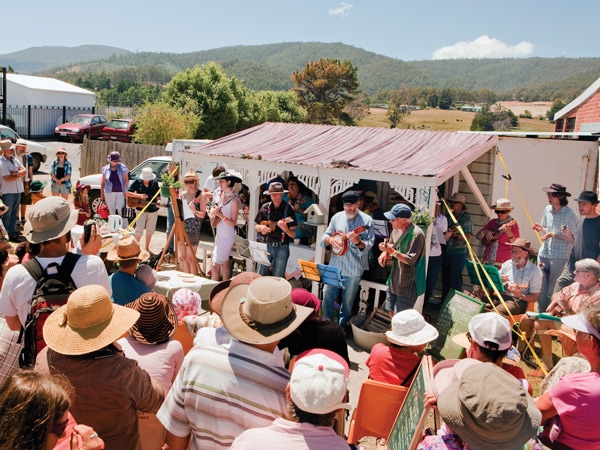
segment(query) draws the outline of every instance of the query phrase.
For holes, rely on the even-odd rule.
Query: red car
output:
[[[56,127],[54,133],[58,140],[65,139],[83,141],[84,135],[91,139],[92,138],[101,138],[104,127],[108,121],[104,116],[91,114],[79,114],[70,119],[69,121]]]
[[[132,142],[135,131],[135,119],[127,118],[112,119],[103,129],[101,140],[107,140],[127,143]]]

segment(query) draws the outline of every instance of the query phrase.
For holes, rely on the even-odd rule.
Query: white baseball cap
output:
[[[508,350],[512,345],[512,330],[508,319],[495,312],[488,312],[475,315],[471,319],[468,326],[470,335],[473,341],[480,346],[493,350]],[[465,348],[469,346],[468,341],[466,338],[466,332],[453,337],[453,341],[457,344]]]
[[[349,367],[345,360],[339,355],[331,351],[323,349],[312,349],[301,353],[297,358],[294,364],[290,380],[290,398],[298,408],[306,412],[316,414],[326,414],[339,409],[351,409],[351,404],[343,403],[347,394],[347,382],[349,374]]]

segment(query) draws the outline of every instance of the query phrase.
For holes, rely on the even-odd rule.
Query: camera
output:
[[[87,243],[89,242],[91,236],[92,226],[96,225],[96,221],[91,219],[85,221],[83,227],[84,225],[84,242]]]

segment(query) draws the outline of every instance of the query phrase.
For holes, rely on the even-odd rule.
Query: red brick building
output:
[[[577,132],[600,133],[600,77],[579,96],[555,114],[554,118],[555,122],[555,132]]]

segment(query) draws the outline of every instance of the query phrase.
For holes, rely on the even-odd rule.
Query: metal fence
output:
[[[66,122],[74,116],[78,114],[93,114],[96,108],[76,108],[63,106],[61,107],[40,107],[28,105],[30,106],[11,106],[7,107],[7,125],[15,128],[15,131],[22,137],[27,139],[46,138],[50,138],[54,136],[54,130],[56,126]],[[0,119],[2,116],[2,105],[0,105]]]

